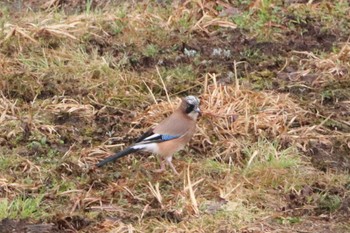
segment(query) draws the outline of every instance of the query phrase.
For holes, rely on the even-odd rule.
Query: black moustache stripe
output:
[[[195,106],[196,105],[189,104],[186,109],[186,114],[188,114],[194,110]]]

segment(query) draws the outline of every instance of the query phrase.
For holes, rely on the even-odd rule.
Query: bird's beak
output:
[[[200,117],[201,113],[201,112],[199,107],[198,106],[195,110],[195,112],[199,114]]]

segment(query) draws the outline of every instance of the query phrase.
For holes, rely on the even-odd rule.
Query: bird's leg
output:
[[[170,156],[166,158],[166,161],[172,169],[175,174],[179,176],[179,174],[175,168],[175,167],[172,163],[172,156]]]
[[[160,164],[161,164],[161,168],[159,169],[154,170],[155,173],[160,173],[164,171],[165,169],[165,164],[164,160],[161,159]]]

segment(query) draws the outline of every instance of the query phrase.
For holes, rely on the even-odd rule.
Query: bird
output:
[[[160,156],[160,169],[154,170],[154,172],[159,173],[165,171],[165,166],[169,165],[175,174],[179,175],[175,167],[172,162],[172,158],[173,154],[184,148],[186,144],[190,141],[196,129],[197,118],[201,115],[201,111],[199,107],[200,101],[198,97],[190,95],[183,98],[179,106],[170,116],[166,118],[157,125],[151,128],[139,137],[134,144],[119,152],[108,157],[96,164],[97,167],[101,167],[110,162],[112,162],[129,154],[141,151],[151,152]]]

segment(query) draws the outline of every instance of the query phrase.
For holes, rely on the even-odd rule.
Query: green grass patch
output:
[[[28,219],[26,218],[39,219],[48,216],[47,211],[48,207],[43,203],[43,199],[44,195],[39,195],[35,197],[28,197],[19,195],[11,201],[7,198],[0,199],[0,219],[8,218],[13,219]]]

